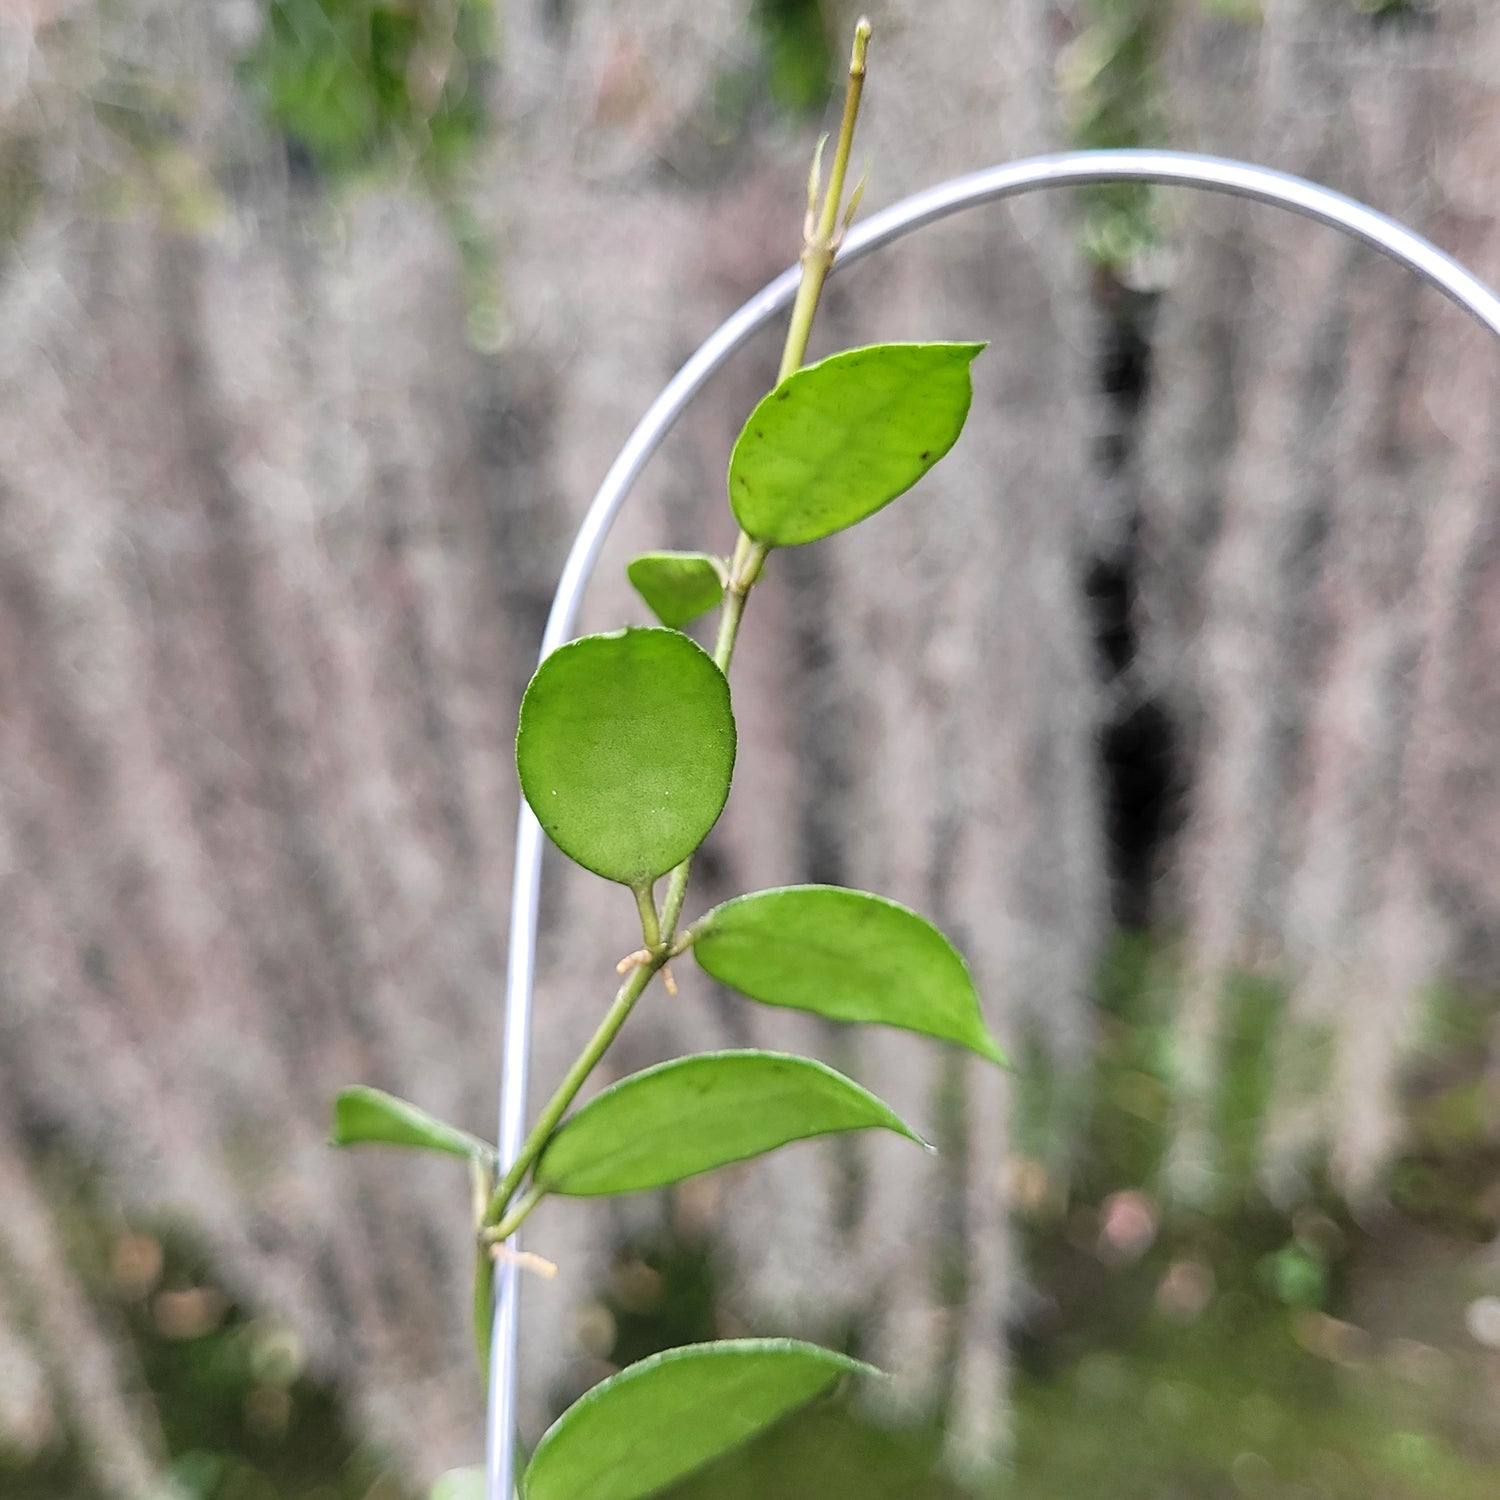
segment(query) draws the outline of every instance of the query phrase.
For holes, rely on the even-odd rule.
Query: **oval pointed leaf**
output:
[[[473,1466],[449,1471],[437,1480],[430,1492],[429,1500],[486,1500],[486,1472],[481,1466]]]
[[[761,1002],[811,1011],[835,1020],[887,1024],[957,1043],[999,1063],[1004,1056],[985,1026],[975,990],[963,958],[935,926],[903,905],[864,892],[829,886],[798,886],[753,893],[716,907],[695,928],[694,954],[701,967],[715,979]]]
[[[780,546],[811,542],[857,523],[906,491],[949,451],[962,430],[972,398],[970,364],[984,346],[977,343],[880,345],[843,352],[793,373],[755,407],[734,448],[729,471],[729,498],[739,524],[755,541]]]
[[[834,1070],[808,1059],[767,1051],[724,1051],[678,1059],[625,1078],[599,1094],[561,1127],[539,1159],[534,1180],[548,1191],[577,1197],[637,1191],[666,1185],[709,1170],[760,1155],[796,1140],[857,1129],[884,1128],[926,1144],[876,1097]]]
[[[358,1086],[342,1090],[335,1100],[330,1143],[337,1146],[368,1143],[395,1145],[434,1151],[492,1164],[496,1150],[483,1140],[442,1121],[402,1099],[372,1087]]]
[[[632,887],[654,880],[691,854],[716,822],[727,797],[735,758],[736,738],[727,682],[713,660],[694,641],[674,630],[651,628],[584,637],[556,650],[541,663],[522,700],[516,760],[523,793],[545,831],[565,854],[589,870]]]
[[[719,564],[708,554],[686,552],[654,552],[637,557],[627,566],[627,578],[664,627],[678,628],[716,607],[721,602],[724,586]]]
[[[881,1374],[860,1362],[813,1345],[787,1340],[732,1340],[673,1349],[635,1364],[590,1390],[543,1434],[522,1481],[522,1500],[644,1500],[714,1458],[740,1445],[791,1411],[826,1391],[847,1373]]]

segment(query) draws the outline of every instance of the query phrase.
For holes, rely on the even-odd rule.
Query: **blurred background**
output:
[[[1434,293],[1340,237],[1267,209],[1167,191],[1097,189],[972,213],[853,269],[829,288],[813,352],[884,338],[989,338],[968,432],[924,486],[857,532],[774,557],[734,666],[742,749],[732,805],[701,861],[688,911],[756,886],[818,879],[877,889],[930,913],[968,952],[1011,1074],[903,1036],[855,1035],[735,1002],[690,973],[626,1030],[610,1076],[703,1045],[766,1044],[811,1052],[853,1073],[944,1148],[935,1161],[892,1141],[809,1145],[639,1201],[545,1206],[527,1235],[563,1272],[526,1288],[524,1436],[606,1371],[664,1345],[719,1333],[794,1331],[860,1352],[896,1375],[876,1404],[812,1411],[679,1488],[679,1497],[1456,1500],[1500,1494],[1500,349]],[[807,154],[833,118],[853,9],[829,0],[3,0],[0,35],[0,1487],[7,1499],[402,1500],[481,1451],[480,1395],[468,1339],[468,1187],[459,1165],[325,1148],[329,1099],[346,1082],[378,1084],[491,1135],[515,791],[510,737],[568,538],[620,441],[699,339],[798,252]],[[1476,0],[872,0],[876,37],[858,148],[875,208],[958,171],[1060,146],[1158,144],[1224,152],[1314,177],[1407,220],[1491,281],[1500,277],[1500,10]],[[642,620],[620,566],[647,544],[728,549],[722,473],[738,422],[775,376],[776,329],[719,376],[658,457],[611,545],[585,623]],[[635,918],[629,900],[549,864],[534,1089],[556,1080],[605,1003]]]

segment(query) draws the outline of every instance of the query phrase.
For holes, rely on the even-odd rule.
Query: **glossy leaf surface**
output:
[[[811,1345],[788,1340],[733,1340],[669,1350],[633,1365],[592,1389],[557,1420],[541,1439],[522,1481],[522,1500],[644,1500],[719,1455],[732,1449],[831,1387],[847,1372],[880,1374],[857,1360]]]
[[[832,1069],[809,1059],[763,1051],[728,1051],[678,1059],[625,1078],[591,1100],[561,1127],[539,1160],[535,1180],[549,1191],[577,1197],[621,1193],[658,1187],[810,1137],[866,1128],[888,1129],[922,1142],[883,1102]]]
[[[343,1089],[335,1100],[331,1143],[340,1146],[367,1143],[387,1144],[435,1151],[488,1163],[494,1161],[495,1149],[483,1140],[437,1119],[406,1101],[375,1088],[360,1086]]]
[[[605,877],[634,887],[657,878],[691,854],[713,826],[727,798],[735,757],[735,731],[727,682],[711,658],[689,638],[674,630],[651,628],[588,636],[557,649],[540,665],[523,698],[517,742],[517,766],[524,795],[548,836],[574,861]]]
[[[793,373],[755,407],[736,444],[729,469],[730,503],[741,526],[756,541],[778,546],[811,542],[857,523],[906,491],[949,451],[961,432],[972,398],[970,366],[982,343],[880,345],[840,353]]]
[[[1000,1063],[1004,1056],[985,1026],[974,986],[962,957],[932,923],[902,905],[868,893],[829,886],[797,886],[749,894],[716,907],[697,925],[693,952],[700,966],[717,980],[761,1002],[810,1011],[835,1020],[888,1024],[959,1044]]]
[[[654,552],[637,557],[627,566],[627,578],[664,627],[678,628],[716,607],[723,596],[723,581],[716,561],[707,554],[687,552]]]

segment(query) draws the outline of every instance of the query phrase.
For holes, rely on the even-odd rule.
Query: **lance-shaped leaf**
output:
[[[791,374],[756,406],[735,445],[729,471],[729,495],[734,514],[745,532],[759,542],[779,546],[811,542],[857,523],[906,491],[949,451],[962,430],[972,398],[970,364],[984,346],[977,343],[879,345],[840,353]]]
[[[815,1061],[778,1053],[748,1050],[713,1053],[674,1060],[620,1080],[581,1108],[563,1125],[540,1156],[534,1180],[550,1192],[573,1196],[615,1194],[658,1187],[813,1136],[867,1128],[885,1128],[926,1144],[882,1102],[846,1077]]]
[[[1005,1057],[984,1024],[976,992],[963,958],[936,927],[915,912],[883,897],[838,887],[810,885],[770,890],[739,897],[714,909],[694,927],[693,953],[710,976],[763,1003],[807,1010],[837,1020],[888,1024],[957,1043],[999,1063]]]
[[[486,1474],[482,1467],[472,1466],[448,1471],[438,1479],[430,1491],[429,1500],[486,1500]]]
[[[720,565],[708,554],[689,552],[654,552],[637,557],[627,566],[627,578],[664,627],[679,628],[717,606],[722,599],[724,584]]]
[[[727,798],[737,744],[727,682],[709,655],[678,631],[653,628],[584,637],[556,650],[541,663],[523,697],[517,741],[517,765],[523,793],[544,830],[569,857],[597,874],[636,888],[664,874],[692,853],[715,823]]]
[[[847,1373],[881,1374],[866,1364],[812,1345],[788,1340],[732,1340],[673,1349],[635,1364],[593,1388],[558,1419],[542,1437],[522,1480],[522,1500],[644,1500],[717,1456],[735,1448],[788,1413],[826,1391]]]
[[[494,1162],[495,1148],[481,1139],[440,1120],[404,1100],[372,1087],[358,1086],[342,1090],[335,1100],[331,1143],[340,1146],[365,1143],[396,1145],[440,1152],[488,1164]]]

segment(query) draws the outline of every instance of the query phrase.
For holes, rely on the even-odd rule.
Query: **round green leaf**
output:
[[[808,1344],[787,1340],[735,1340],[676,1348],[642,1361],[594,1387],[558,1419],[541,1438],[522,1481],[522,1500],[642,1500],[738,1445],[826,1390],[846,1373],[880,1374],[857,1360]]]
[[[637,557],[626,567],[629,581],[664,626],[678,628],[716,607],[721,602],[724,586],[719,564],[708,554],[685,552],[654,552]]]
[[[486,1472],[480,1465],[451,1470],[439,1478],[431,1489],[429,1500],[486,1500]]]
[[[534,1177],[548,1191],[576,1197],[637,1191],[666,1185],[708,1170],[763,1154],[795,1140],[864,1128],[886,1128],[925,1145],[885,1104],[850,1080],[818,1062],[784,1054],[749,1050],[713,1053],[674,1060],[620,1080],[584,1106],[563,1125],[543,1152]]]
[[[655,879],[692,854],[715,823],[728,796],[737,740],[726,679],[710,657],[689,638],[673,630],[651,628],[584,637],[556,650],[542,662],[523,697],[517,741],[517,765],[523,793],[544,830],[571,859],[604,877],[635,887]]]
[[[970,364],[984,346],[977,343],[879,345],[840,353],[793,373],[756,406],[735,445],[729,471],[730,502],[740,525],[754,540],[777,547],[810,542],[855,524],[901,495],[949,451],[962,429],[972,398]]]
[[[999,1063],[1004,1055],[985,1027],[974,986],[962,957],[937,928],[920,915],[890,900],[859,891],[816,885],[769,890],[740,897],[717,907],[695,926],[694,956],[710,976],[761,1002],[811,1011],[832,1019],[887,1024],[955,1042]]]
[[[441,1121],[408,1102],[372,1087],[360,1086],[343,1089],[335,1100],[331,1144],[342,1146],[365,1143],[387,1144],[430,1150],[487,1163],[493,1162],[496,1150],[481,1139]]]

